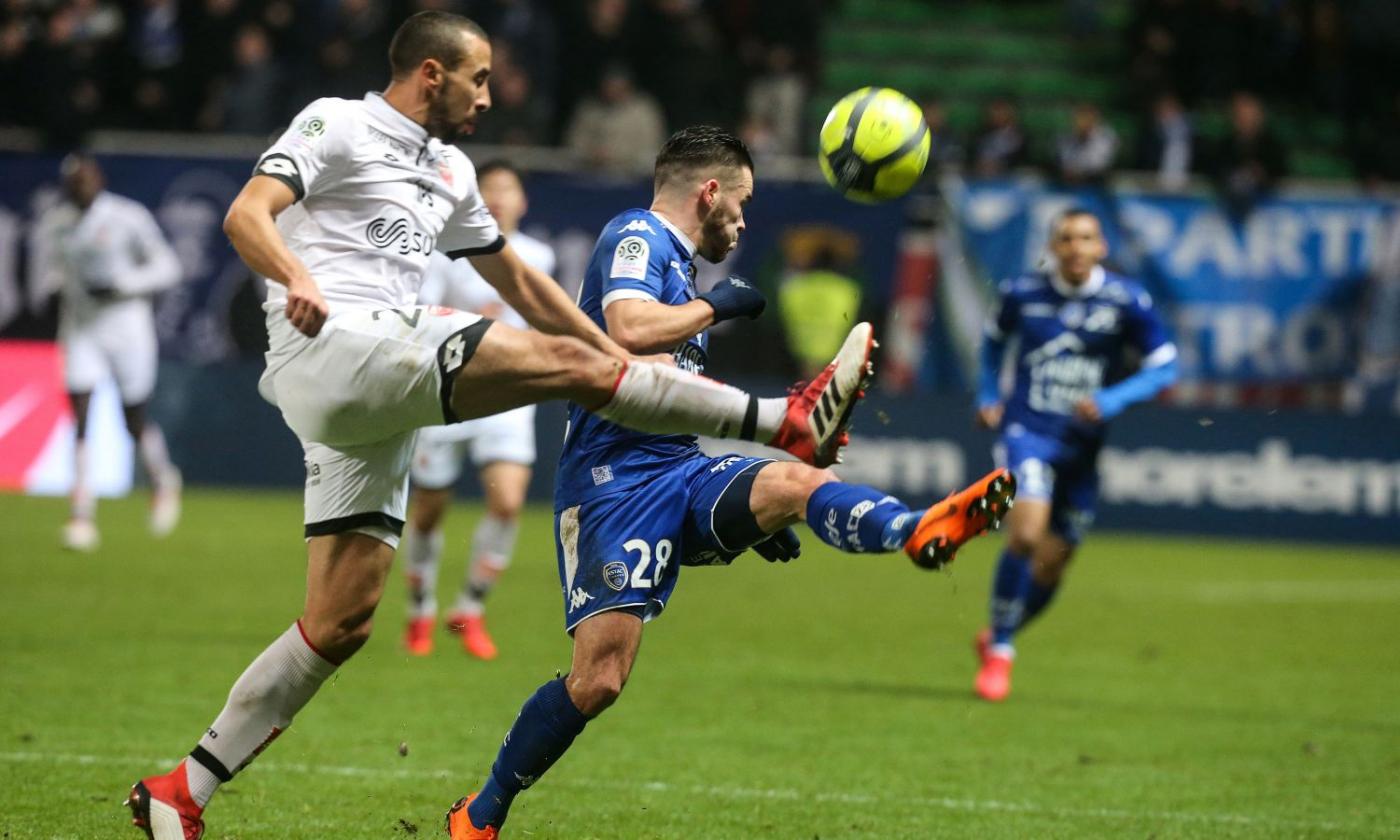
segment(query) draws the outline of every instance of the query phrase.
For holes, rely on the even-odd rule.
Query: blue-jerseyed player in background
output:
[[[573,405],[556,487],[556,536],[566,629],[575,637],[570,674],[544,684],[523,706],[480,793],[459,801],[448,815],[453,840],[496,837],[514,797],[550,768],[587,724],[618,698],[638,652],[644,621],[660,613],[675,586],[680,566],[726,564],[751,547],[771,561],[798,556],[798,537],[789,527],[805,519],[822,541],[849,552],[907,552],[920,566],[935,567],[950,559],[957,547],[999,521],[1015,488],[1009,474],[999,470],[923,512],[875,489],[839,482],[830,471],[796,463],[732,455],[713,459],[700,451],[695,437],[636,434]],[[729,318],[756,318],[766,305],[762,294],[739,278],[729,278],[703,294],[695,289],[694,257],[719,262],[733,250],[744,227],[743,211],[753,193],[753,163],[742,141],[719,129],[696,126],[670,137],[657,158],[653,206],[625,212],[608,223],[596,246],[580,292],[579,306],[617,341],[635,353],[671,352],[677,365],[699,373],[706,366],[709,326]],[[834,361],[813,382],[831,403],[826,422],[849,414],[868,375],[873,340],[868,323],[854,328]]]
[[[1153,398],[1175,380],[1177,351],[1147,292],[1133,280],[1104,270],[1107,246],[1098,218],[1086,210],[1070,209],[1053,221],[1049,244],[1055,263],[1049,270],[1005,282],[1000,288],[1000,306],[986,328],[979,376],[977,421],[984,427],[1002,431],[997,458],[1018,480],[1017,506],[1008,519],[1009,537],[993,579],[990,626],[976,638],[981,666],[974,685],[979,696],[997,702],[1009,694],[1014,635],[1050,603],[1079,541],[1093,518],[1098,486],[1096,463],[1108,422],[1132,404]],[[1013,390],[1004,398],[999,388],[1004,352],[1013,338],[1018,345]],[[1129,348],[1141,358],[1137,372],[1123,377]]]

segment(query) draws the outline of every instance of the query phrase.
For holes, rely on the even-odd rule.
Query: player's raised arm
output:
[[[573,302],[554,279],[526,264],[507,243],[493,253],[468,255],[472,265],[500,294],[502,298],[532,326],[544,332],[578,337],[597,349],[621,359],[629,359],[629,354],[593,323]]]
[[[318,334],[328,315],[328,307],[313,279],[303,263],[289,250],[275,224],[276,217],[290,206],[297,198],[292,188],[283,181],[259,172],[243,188],[230,207],[225,219],[223,228],[235,250],[252,271],[287,287],[286,316],[295,328],[304,334],[313,337]]]
[[[766,306],[766,298],[747,281],[737,276],[732,276],[718,283],[710,290],[683,304],[670,305],[639,298],[625,298],[610,301],[604,311],[609,335],[632,353],[656,353],[669,350],[710,326],[736,317],[757,318]]]

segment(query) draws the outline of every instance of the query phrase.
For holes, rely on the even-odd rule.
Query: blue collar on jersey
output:
[[[1061,277],[1057,266],[1052,266],[1048,274],[1052,288],[1063,297],[1072,299],[1091,297],[1103,288],[1106,280],[1106,273],[1101,266],[1094,266],[1086,282],[1078,286],[1073,285]]]
[[[423,144],[429,139],[426,129],[395,108],[386,101],[381,93],[372,91],[366,93],[363,99],[369,109],[374,115],[387,122],[396,129],[403,132],[416,144]]]
[[[687,259],[693,258],[695,251],[695,246],[691,239],[687,236],[677,227],[663,216],[655,211],[650,210],[646,211],[655,218],[669,231],[677,238],[686,254]]]

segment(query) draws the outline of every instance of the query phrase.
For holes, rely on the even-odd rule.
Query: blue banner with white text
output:
[[[954,198],[967,248],[991,282],[1048,265],[1046,242],[1053,219],[1069,206],[1084,207],[1100,217],[1109,242],[1111,266],[1140,279],[1163,307],[1175,330],[1186,379],[1243,382],[1296,382],[1343,378],[1353,371],[1356,353],[1358,307],[1393,206],[1368,198],[1274,198],[1262,202],[1243,218],[1232,217],[1210,197],[1103,191],[1063,192],[1019,181],[971,183]]]

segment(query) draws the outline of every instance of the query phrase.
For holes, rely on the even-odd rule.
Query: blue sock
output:
[[[542,685],[525,704],[507,735],[485,784],[468,809],[471,820],[477,827],[501,826],[516,795],[543,775],[568,748],[589,721],[577,708],[569,696],[562,677]]]
[[[1035,580],[1032,575],[1029,585],[1023,613],[1017,630],[1024,628],[1034,618],[1052,601],[1059,587],[1059,581],[1049,585],[1043,584]]]
[[[1010,644],[1016,631],[1022,624],[1032,580],[1030,559],[1026,556],[1015,553],[1009,548],[1005,548],[1002,553],[994,577],[990,610],[994,644]]]
[[[899,550],[916,528],[923,512],[913,512],[899,500],[869,487],[838,482],[820,485],[809,497],[806,513],[808,526],[824,542],[845,552],[887,552]]]

